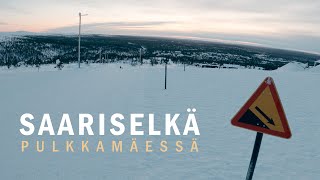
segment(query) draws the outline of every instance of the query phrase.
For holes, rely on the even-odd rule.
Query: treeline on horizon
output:
[[[178,39],[149,37],[127,36],[113,36],[91,35],[87,35],[81,37],[81,58],[82,62],[113,62],[121,60],[136,61],[140,60],[140,51],[143,60],[149,60],[153,64],[162,63],[162,59],[170,59],[173,63],[200,64],[215,64],[219,65],[228,64],[234,64],[249,67],[261,67],[266,70],[274,70],[292,61],[302,62],[312,65],[315,60],[320,59],[319,55],[300,52],[251,46],[227,44],[210,42]],[[78,61],[78,36],[42,35],[27,35],[25,36],[19,36],[8,38],[0,43],[0,66],[15,67],[23,65],[28,66],[39,66],[43,64],[50,64],[55,63],[57,59],[66,64]]]

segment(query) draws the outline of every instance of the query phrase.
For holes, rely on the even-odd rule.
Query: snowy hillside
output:
[[[294,72],[303,71],[307,68],[308,64],[297,62],[291,62],[283,66],[278,68],[277,71],[287,72],[289,71]]]
[[[259,47],[243,45],[229,44],[218,42],[211,42],[187,39],[162,38],[158,37],[127,36],[84,35],[81,40],[81,61],[102,62],[102,61],[111,62],[118,62],[119,60],[136,61],[140,61],[140,52],[142,59],[152,61],[156,64],[164,63],[158,59],[167,58],[176,63],[217,65],[221,66],[226,65],[232,65],[233,68],[241,67],[252,68],[256,68],[268,70],[274,70],[290,62],[295,61],[311,65],[315,60],[320,59],[320,55],[296,51],[283,50],[264,47]],[[14,67],[18,67],[22,64],[30,66],[34,65],[54,63],[58,59],[64,63],[76,63],[78,59],[77,47],[78,49],[78,36],[74,35],[60,35],[34,34],[26,32],[18,32],[20,33],[5,34],[8,38],[2,38],[0,32],[0,66]]]
[[[320,73],[320,65],[318,65],[314,67],[310,67],[308,70],[308,71],[313,72]]]
[[[292,138],[288,140],[265,135],[262,144],[254,176],[258,180],[317,180],[320,176],[320,171],[318,167],[320,160],[319,137],[320,118],[319,103],[320,78],[318,73],[298,72],[265,71],[244,69],[209,69],[187,66],[185,72],[182,65],[169,65],[168,70],[168,89],[164,91],[164,65],[148,66],[134,66],[114,63],[105,65],[95,64],[78,69],[75,64],[70,64],[60,72],[49,65],[40,68],[40,72],[35,68],[0,69],[0,82],[1,86],[0,101],[1,129],[0,134],[2,141],[0,159],[0,180],[19,179],[28,180],[43,177],[47,180],[62,179],[119,179],[206,179],[233,180],[245,179],[256,133],[232,126],[230,120],[258,86],[266,76],[272,76],[277,86],[292,133]],[[125,115],[124,123],[128,129],[128,114],[138,112],[156,114],[156,128],[164,129],[164,113],[180,113],[186,120],[187,108],[197,108],[196,115],[201,135],[196,137],[199,148],[199,153],[190,153],[186,151],[179,153],[175,152],[173,144],[177,139],[181,139],[188,147],[193,136],[147,136],[137,137],[137,142],[144,150],[143,140],[153,140],[155,152],[149,153],[142,151],[135,154],[128,152],[127,146],[122,153],[110,153],[109,141],[120,139],[126,144],[131,143],[132,137],[127,134],[117,137],[107,134],[103,136],[96,135],[92,136],[38,136],[34,135],[27,137],[20,134],[19,130],[21,126],[19,119],[22,114],[28,112],[33,113],[37,127],[44,112],[52,115],[53,126],[58,128],[62,113],[69,113],[73,123],[77,124],[77,113],[90,113],[97,117],[100,112],[109,115],[119,112]],[[49,141],[53,139],[59,141],[70,139],[77,141],[88,139],[93,143],[102,140],[106,142],[107,149],[105,153],[95,153],[95,145],[89,145],[93,151],[89,153],[76,152],[72,153],[63,152],[54,153],[50,152],[36,153],[34,141],[39,140]],[[163,153],[158,150],[161,139],[166,139],[170,145],[167,153]],[[30,140],[30,149],[21,154],[20,140]],[[142,129],[148,129],[146,120],[144,120]],[[178,125],[182,126],[185,124],[179,121]],[[46,150],[50,150],[51,146],[47,145]],[[61,148],[63,144],[56,145]]]

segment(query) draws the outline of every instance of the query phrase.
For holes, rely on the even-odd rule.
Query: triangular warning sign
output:
[[[276,136],[284,138],[291,138],[291,133],[284,111],[277,91],[273,80],[271,77],[267,77],[244,105],[239,111],[233,118],[231,122],[234,126],[236,126]]]

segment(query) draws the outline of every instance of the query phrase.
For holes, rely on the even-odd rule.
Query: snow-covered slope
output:
[[[303,63],[297,62],[291,62],[277,69],[276,71],[286,72],[291,71],[291,72],[304,71],[307,66],[308,65]]]
[[[320,73],[320,65],[316,65],[318,66],[312,67],[309,69],[308,70],[308,71],[313,72]]]
[[[0,101],[1,128],[0,179],[44,179],[48,180],[59,179],[120,179],[204,179],[237,180],[245,178],[256,133],[232,126],[230,120],[266,76],[272,76],[277,86],[293,135],[291,139],[287,140],[266,135],[264,136],[255,172],[254,179],[263,180],[303,180],[317,180],[320,176],[319,164],[320,160],[319,138],[320,116],[319,105],[320,99],[319,92],[320,79],[318,74],[305,72],[301,73],[272,71],[221,69],[210,69],[187,67],[185,73],[182,66],[168,66],[168,89],[164,91],[164,66],[139,66],[133,67],[121,64],[113,64],[85,67],[79,70],[72,65],[67,70],[57,71],[48,71],[20,72],[19,70],[1,71],[0,82],[1,86]],[[127,134],[117,137],[112,136],[108,133],[104,136],[64,136],[60,137],[40,136],[33,135],[28,137],[22,136],[19,131],[21,127],[19,119],[23,113],[29,112],[34,114],[37,128],[43,112],[51,114],[54,127],[59,126],[62,113],[69,113],[72,118],[72,122],[76,124],[78,113],[91,113],[97,118],[99,112],[108,115],[118,112],[125,114],[125,125],[129,130],[129,123],[128,114],[137,112],[150,113],[156,113],[156,128],[164,129],[164,113],[180,113],[185,119],[187,115],[186,108],[197,108],[196,116],[201,134],[197,139],[199,149],[199,153],[175,152],[173,143],[177,140],[182,140],[187,147],[191,143],[192,135],[186,137],[166,136],[148,136],[136,137],[140,149],[139,153],[128,153],[132,137]],[[90,140],[91,153],[68,153],[63,150],[63,142],[68,139],[73,140],[77,143],[82,140]],[[49,152],[35,153],[35,140],[42,140],[49,141],[46,147],[46,151],[50,151],[52,138],[58,142],[57,146],[62,152],[55,153]],[[124,152],[120,154],[110,152],[110,140],[120,140],[124,141]],[[96,143],[99,139],[105,142],[106,153],[95,153]],[[143,150],[145,140],[152,140],[155,152],[147,153]],[[159,151],[159,142],[164,139],[169,142],[169,149],[166,154]],[[30,149],[22,154],[20,149],[20,140],[30,140]],[[147,131],[146,119],[142,128]],[[179,121],[179,128],[185,124]]]

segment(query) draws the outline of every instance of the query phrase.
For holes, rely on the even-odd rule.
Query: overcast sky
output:
[[[320,1],[312,0],[221,0],[111,0],[57,0],[53,1],[45,0],[0,0],[0,32],[17,31],[48,32],[63,33],[77,33],[78,17],[78,12],[88,13],[90,15],[83,18],[83,33],[91,33],[137,35],[164,36],[171,36],[189,38],[198,38],[253,43],[279,48],[294,49],[320,53],[320,20],[319,15],[320,5]]]

